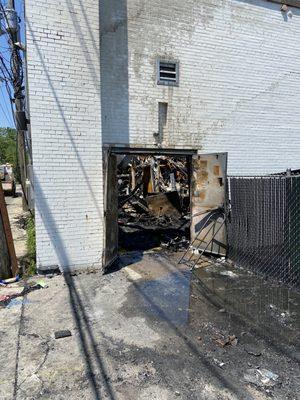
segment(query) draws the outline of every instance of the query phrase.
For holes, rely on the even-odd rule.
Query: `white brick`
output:
[[[61,14],[57,14],[58,1],[42,1],[26,0],[27,24],[27,45],[29,92],[32,133],[36,203],[37,248],[38,268],[47,268],[55,266],[74,268],[83,268],[87,266],[101,267],[103,240],[102,146],[101,131],[99,29],[97,24],[91,23],[89,30],[78,14],[71,15],[70,9],[80,9],[80,1],[67,1],[68,6],[61,7]],[[97,7],[86,9],[87,19],[94,23],[98,13]],[[80,29],[82,37],[78,37],[77,29]],[[85,85],[89,90],[82,90]]]
[[[102,144],[152,147],[156,145],[153,133],[158,131],[158,102],[168,102],[168,131],[162,147],[191,148],[207,152],[229,152],[229,174],[257,174],[283,171],[287,168],[299,168],[300,140],[300,59],[299,55],[300,25],[299,11],[291,7],[292,18],[280,12],[280,5],[261,0],[243,2],[235,0],[101,0],[99,13],[99,2],[91,0],[25,0],[27,16],[27,31],[29,94],[32,130],[36,203],[38,265],[44,267],[56,265],[78,267],[91,264],[101,266],[103,242],[103,199]],[[165,87],[156,85],[156,58],[180,61],[180,87]]]
[[[299,168],[300,140],[300,60],[299,56],[300,24],[299,10],[291,7],[292,17],[285,18],[280,9],[280,5],[264,1],[245,2],[225,0],[188,0],[184,2],[177,0],[152,1],[128,0],[127,5],[128,21],[127,26],[120,23],[115,33],[111,33],[114,16],[105,21],[101,52],[103,62],[102,73],[102,86],[111,91],[101,109],[104,122],[103,141],[107,143],[154,147],[155,143],[153,133],[158,131],[158,101],[169,102],[169,133],[164,142],[163,147],[181,147],[197,148],[205,152],[229,152],[229,174],[256,174],[283,171],[287,168]],[[157,57],[180,61],[180,87],[170,88],[155,85]]]

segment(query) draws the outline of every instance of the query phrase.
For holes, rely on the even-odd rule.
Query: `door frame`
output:
[[[126,155],[130,154],[135,155],[159,155],[188,156],[192,156],[200,153],[199,151],[194,149],[181,149],[171,148],[143,147],[133,147],[111,146],[105,147],[104,145],[104,150],[108,151],[112,154],[122,155],[122,154]]]
[[[104,189],[104,241],[103,254],[105,255],[107,246],[107,228],[106,224],[107,206],[108,208],[107,199],[108,192],[107,171],[107,167],[109,164],[109,157],[112,155],[165,155],[182,157],[186,156],[191,157],[191,161],[193,156],[197,155],[222,154],[220,153],[215,153],[203,152],[198,149],[181,149],[177,148],[137,147],[103,145],[103,157]],[[116,255],[117,256],[106,265],[105,264],[105,256],[103,258],[103,269],[106,270],[110,268],[118,258],[119,255],[117,250]],[[190,205],[192,211],[192,190],[191,186],[192,182],[191,175],[189,178]],[[191,164],[189,174],[192,173],[192,166]],[[227,185],[226,178],[224,184]],[[225,207],[227,205],[225,200]],[[116,224],[119,222],[116,220]],[[118,246],[118,243],[115,244]]]

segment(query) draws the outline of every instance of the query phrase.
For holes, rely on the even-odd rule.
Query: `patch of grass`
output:
[[[36,242],[35,225],[35,221],[34,216],[29,216],[26,222],[27,242],[27,255],[26,259],[27,263],[26,268],[26,275],[31,276],[35,274],[36,272]]]

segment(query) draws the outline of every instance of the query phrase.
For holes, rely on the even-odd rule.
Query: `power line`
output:
[[[1,53],[0,58],[0,59],[2,66],[8,75],[8,78],[12,83],[13,79],[13,78],[10,71],[9,70],[6,64],[2,55]],[[7,75],[6,77],[5,73],[1,67],[3,75],[7,78]]]
[[[12,82],[15,89],[15,97],[18,98],[21,96],[23,79],[23,62],[19,49],[15,45],[17,34],[12,32],[11,30],[7,28],[6,33],[9,37],[8,41],[10,44],[12,50],[11,52],[10,65],[11,71],[16,71],[17,73],[12,72],[12,76],[6,66],[3,59],[3,56],[1,56],[1,61],[4,67],[7,71],[10,77]],[[0,1],[0,7],[3,15],[6,21],[7,27],[11,27],[7,16],[7,11],[3,5]]]
[[[6,31],[8,35],[8,43],[11,49],[10,68],[9,72],[2,55],[0,59],[2,66],[1,70],[5,78],[6,88],[11,99],[9,83],[12,85],[14,96],[13,100],[16,116],[14,112],[17,134],[18,161],[21,177],[21,183],[25,200],[28,205],[25,185],[27,172],[26,169],[26,158],[25,154],[26,150],[26,140],[27,122],[25,108],[25,99],[23,83],[23,62],[18,43],[18,35],[20,31],[19,18],[15,9],[14,1],[10,0],[5,9],[1,0],[0,1],[0,8],[6,20]],[[9,14],[10,19],[7,18]]]
[[[8,117],[5,111],[4,110],[3,106],[0,102],[0,107],[3,113],[3,114],[5,117],[8,123],[8,126],[10,126],[11,122],[10,122]]]
[[[2,86],[0,86],[0,88],[3,100],[4,100],[4,104],[7,114],[8,118],[10,121],[11,126],[14,126],[14,124],[12,120],[12,117],[7,105],[5,99],[6,101],[6,96],[4,94]]]
[[[5,100],[6,100],[6,97],[3,91],[3,87],[1,86],[0,85],[0,89],[3,97],[4,103],[7,113],[7,114],[9,117],[11,126],[14,126],[15,125],[13,119],[12,120],[12,115],[8,108],[8,107]],[[9,99],[11,105],[11,100],[9,97]],[[3,107],[2,108],[3,110]]]

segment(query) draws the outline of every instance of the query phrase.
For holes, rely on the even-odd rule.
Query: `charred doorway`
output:
[[[113,148],[106,152],[104,159],[105,183],[105,240],[104,265],[107,269],[117,258],[119,253],[130,251],[163,250],[179,251],[195,247],[199,250],[204,246],[204,251],[221,256],[226,255],[226,229],[225,224],[215,233],[215,225],[219,218],[216,210],[224,210],[226,202],[226,181],[227,153],[205,154],[199,154],[195,151],[155,149],[119,149]],[[206,242],[213,243],[208,249]]]
[[[106,208],[106,247],[104,264],[108,266],[117,257],[117,253],[137,250],[144,251],[154,249],[177,251],[183,250],[189,245],[190,236],[191,186],[192,158],[196,151],[164,151],[159,149],[149,150],[127,149],[112,149],[106,158],[106,197],[107,201]],[[117,219],[117,224],[112,223]]]

